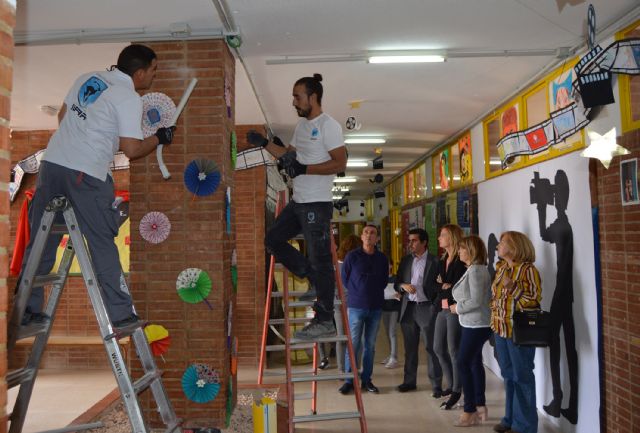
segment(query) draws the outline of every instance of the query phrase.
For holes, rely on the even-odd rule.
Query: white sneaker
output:
[[[381,362],[380,360],[380,364],[383,364],[384,365],[388,363],[390,359],[389,355],[388,357],[384,358]]]
[[[388,362],[385,364],[385,368],[391,369],[396,368],[399,366],[397,359],[393,358],[389,358]]]

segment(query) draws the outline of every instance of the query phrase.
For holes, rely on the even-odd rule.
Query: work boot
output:
[[[328,337],[332,337],[336,335],[336,329],[333,320],[320,321],[315,318],[313,318],[310,323],[306,325],[303,329],[295,333],[294,338],[304,340],[316,340],[319,338]]]

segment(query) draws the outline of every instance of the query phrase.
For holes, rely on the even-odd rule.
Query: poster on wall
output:
[[[573,68],[569,68],[569,70],[561,74],[549,83],[549,94],[550,112],[556,111],[566,107],[573,103],[574,99],[571,97],[572,89],[572,84],[575,78],[575,73]]]
[[[599,432],[600,392],[597,379],[599,375],[598,344],[598,306],[596,294],[594,253],[590,201],[588,160],[574,153],[510,173],[487,181],[478,185],[479,233],[489,247],[490,271],[495,265],[495,248],[502,232],[509,230],[524,232],[531,240],[536,250],[536,264],[542,279],[542,308],[550,312],[554,326],[554,341],[550,348],[536,348],[535,367],[537,405],[540,414],[547,417],[564,431]],[[500,371],[488,344],[485,348],[484,361],[499,377]]]
[[[425,231],[427,232],[429,239],[428,247],[430,252],[434,252],[437,251],[437,231],[436,208],[436,203],[427,203],[424,207],[424,211]]]
[[[514,104],[514,105],[508,108],[502,113],[501,118],[501,137],[505,137],[507,135],[517,131],[518,129],[518,104]]]
[[[457,192],[457,224],[462,228],[464,232],[467,236],[471,234],[471,213],[470,192],[468,189],[464,189]]]
[[[638,204],[640,204],[640,200],[638,191],[639,185],[638,186],[637,165],[637,158],[621,161],[620,166],[620,180],[621,200],[623,206]]]
[[[471,143],[471,137],[470,133],[468,133],[460,138],[458,142],[459,157],[460,175],[460,183],[465,184],[472,182],[472,166]]]
[[[439,186],[441,191],[445,191],[449,189],[450,169],[449,162],[449,158],[450,150],[447,148],[439,154],[438,162]]]

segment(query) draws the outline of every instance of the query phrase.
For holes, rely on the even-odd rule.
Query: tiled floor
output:
[[[418,391],[400,394],[394,388],[402,382],[402,368],[387,369],[379,363],[375,365],[373,381],[380,389],[379,395],[364,393],[363,400],[369,433],[436,433],[456,431],[452,424],[462,410],[445,411],[438,409],[441,401],[433,399],[426,378],[426,368],[423,362],[419,369]],[[30,407],[24,433],[31,433],[65,426],[116,387],[111,371],[42,371],[37,379],[35,392]],[[337,390],[341,383],[337,381],[319,382],[318,413],[355,410],[355,397],[338,394]],[[472,432],[492,432],[492,426],[499,421],[504,409],[502,381],[488,370],[487,377],[487,396],[490,420],[483,425],[462,430]],[[302,433],[360,433],[360,428],[357,419],[298,424],[296,431]],[[257,374],[255,369],[239,369],[239,383],[257,383]],[[561,431],[553,428],[542,416],[538,433],[556,433]],[[310,410],[310,401],[296,402],[296,415],[308,414]],[[387,354],[381,337],[376,358],[381,359]],[[9,411],[12,406],[16,390],[10,390]],[[336,372],[334,358],[326,373]],[[296,392],[305,392],[304,386],[297,385]]]

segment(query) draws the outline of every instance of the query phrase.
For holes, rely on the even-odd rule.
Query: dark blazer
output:
[[[427,252],[427,261],[425,268],[422,287],[421,288],[427,299],[433,304],[437,296],[439,286],[436,281],[438,273],[438,265],[439,261],[437,257]],[[403,294],[401,309],[399,319],[401,321],[408,302],[408,294],[403,291],[400,286],[402,284],[411,284],[411,270],[414,257],[410,254],[403,257],[399,266],[394,285],[395,290]]]

